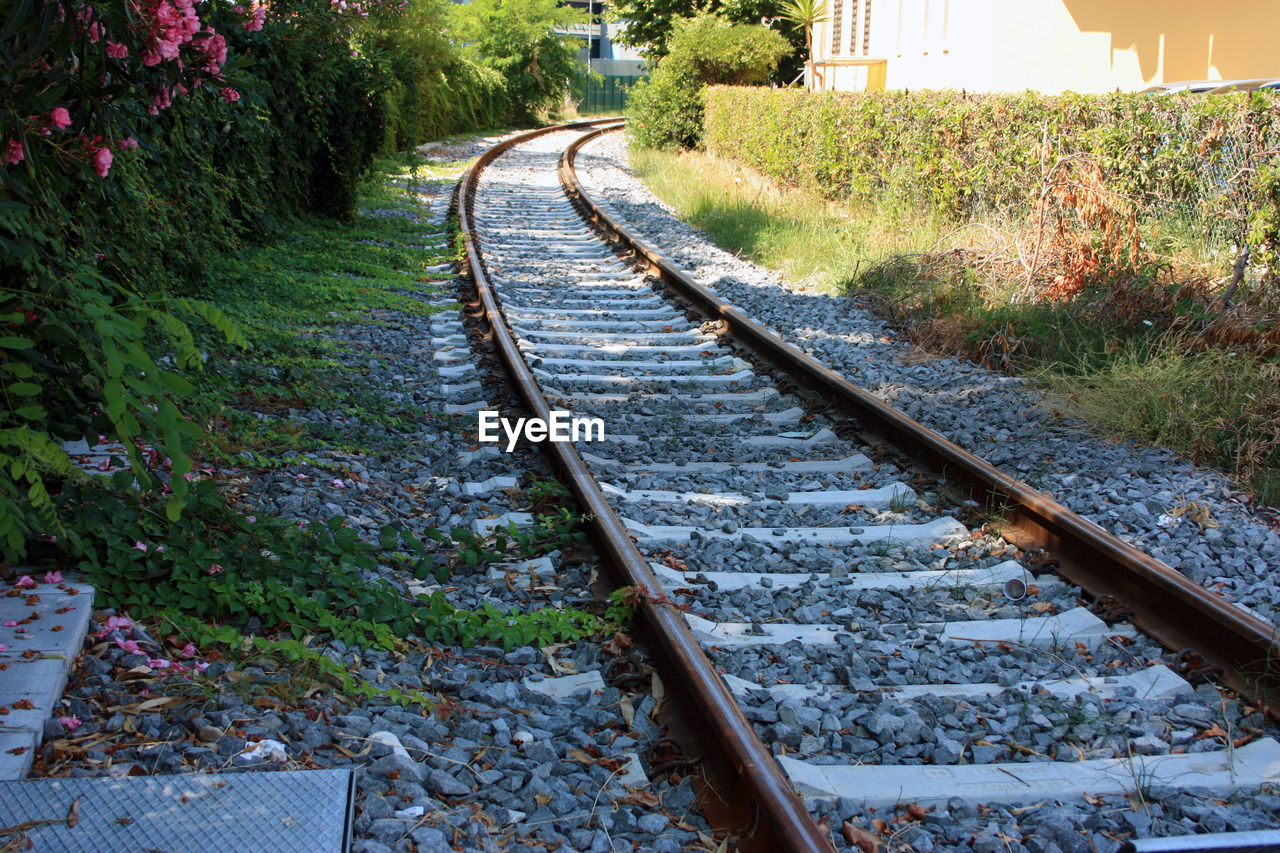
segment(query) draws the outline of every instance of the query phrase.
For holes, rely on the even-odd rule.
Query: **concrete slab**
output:
[[[511,317],[521,319],[550,319],[583,317],[604,319],[619,318],[629,318],[633,320],[646,320],[670,322],[682,321],[687,322],[681,314],[667,306],[656,308],[618,308],[596,309],[576,309],[555,307],[535,308],[531,307],[527,308],[504,304],[503,309],[504,313]]]
[[[1084,608],[1076,608],[1064,614],[1023,619],[966,621],[925,625],[924,629],[940,633],[939,640],[944,643],[969,642],[956,637],[985,634],[1006,642],[1039,648],[1049,648],[1082,643],[1092,649],[1111,636],[1133,636],[1134,630],[1127,626],[1108,626]],[[838,633],[860,638],[866,631],[857,625],[853,629],[833,624],[770,623],[759,625],[740,622],[713,622],[686,612],[686,618],[695,637],[705,644],[726,647],[743,647],[783,644],[797,640],[808,645],[835,645]],[[922,633],[914,630],[908,636]]]
[[[756,390],[719,393],[709,393],[705,392],[693,394],[675,393],[644,393],[644,401],[655,403],[685,403],[691,406],[720,404],[722,410],[730,411],[738,407],[753,408],[781,397],[780,392],[773,388],[761,388]],[[625,404],[634,400],[630,394],[584,393],[548,388],[543,390],[548,398],[585,403],[592,405]]]
[[[640,344],[653,345],[683,341],[696,341],[705,338],[700,329],[694,328],[673,332],[601,333],[562,331],[555,331],[523,327],[514,322],[510,329],[520,338],[535,343],[542,341],[602,341],[622,345]],[[706,342],[715,344],[714,340]]]
[[[9,730],[0,729],[0,781],[23,779],[29,771],[37,748],[40,742],[40,735],[35,731],[29,729]]]
[[[865,544],[883,542],[900,545],[914,545],[951,542],[968,535],[967,527],[952,518],[944,517],[922,524],[878,525],[859,527],[766,528],[741,528],[731,534],[718,529],[689,526],[669,525],[648,525],[623,517],[622,522],[642,541],[688,543],[695,531],[703,538],[740,541],[746,538],[762,542],[837,545]]]
[[[1017,561],[1008,561],[989,568],[852,574],[839,578],[842,592],[869,590],[918,590],[964,588],[986,588],[1003,586],[1009,579],[1018,578],[1029,584],[1034,580]],[[797,588],[811,581],[811,575],[806,573],[747,572],[702,572],[685,574],[658,563],[649,565],[665,588],[698,586],[693,578],[698,575],[716,584],[719,591],[731,591],[762,586],[762,582],[767,580],[770,588]]]
[[[461,484],[462,492],[467,495],[476,495],[485,494],[495,491],[513,489],[518,486],[519,481],[518,477],[504,476],[495,476],[479,482]]]
[[[0,675],[0,707],[8,711],[0,717],[0,731],[15,730],[29,730],[34,733],[42,733],[44,721],[50,717],[51,711],[63,693],[71,662],[65,657],[42,657],[30,660],[4,653],[0,659],[7,667]],[[24,699],[34,707],[26,710],[13,707]]]
[[[872,460],[862,454],[854,454],[841,459],[796,461],[779,464],[761,463],[705,462],[680,464],[668,463],[640,463],[625,461],[583,452],[580,456],[592,466],[612,468],[623,467],[632,473],[663,473],[697,475],[701,473],[766,473],[770,472],[785,473],[833,474],[850,473],[867,470],[873,466]]]
[[[991,683],[912,685],[878,687],[875,692],[886,694],[897,700],[909,701],[924,695],[955,698],[991,696],[1007,692],[1027,694],[1046,692],[1066,699],[1088,692],[1106,699],[1114,697],[1121,689],[1132,688],[1136,697],[1144,699],[1158,699],[1164,696],[1192,690],[1191,686],[1180,676],[1162,664],[1121,676],[1074,678],[1044,681],[1026,681],[1007,686]],[[777,701],[795,701],[808,704],[825,702],[839,696],[859,692],[841,685],[783,684],[766,686],[724,673],[723,678],[731,691],[740,696],[762,691],[769,693]]]
[[[468,414],[491,409],[493,407],[486,401],[481,400],[477,401],[459,404],[445,403],[443,407],[445,414],[451,415]]]
[[[465,364],[441,366],[437,368],[438,375],[443,379],[456,379],[473,375],[478,375],[475,366],[470,363],[463,363]]]
[[[447,397],[454,397],[478,393],[482,391],[482,384],[476,381],[454,384],[442,383],[440,387],[443,395]]]
[[[755,373],[745,369],[726,374],[696,374],[680,373],[668,374],[648,373],[637,377],[593,373],[571,374],[555,374],[533,366],[530,371],[539,379],[554,384],[588,384],[637,386],[661,383],[688,386],[698,386],[717,387],[737,384],[749,381],[755,378]]]
[[[606,685],[598,669],[587,672],[534,681],[527,677],[522,680],[526,689],[558,700],[569,698],[579,691],[597,692],[604,690]]]
[[[1266,737],[1231,751],[1064,762],[1030,762],[955,766],[815,765],[783,756],[777,759],[804,798],[848,797],[867,807],[885,809],[901,803],[916,803],[924,807],[943,804],[954,796],[970,804],[1082,800],[1085,795],[1128,794],[1142,785],[1206,789],[1218,794],[1280,782],[1280,743]]]
[[[531,573],[536,576],[547,576],[555,574],[555,567],[551,556],[544,556],[530,560],[514,563],[506,563],[491,565],[488,571],[488,577],[492,579],[504,579],[511,576],[527,578]]]
[[[551,369],[568,367],[607,370],[616,370],[625,372],[640,371],[667,373],[679,371],[710,371],[720,369],[743,369],[747,364],[730,355],[704,359],[687,360],[632,360],[605,358],[606,357],[585,359],[573,358],[546,358],[531,354],[528,359],[531,366]]]
[[[1110,626],[1082,606],[1058,614],[1028,619],[1004,619],[938,624],[943,642],[960,643],[986,642],[993,643],[1005,642],[1037,647],[1057,647],[1082,643],[1092,649],[1108,637],[1118,635],[1131,636],[1135,634],[1133,627],[1121,625]]]
[[[13,627],[0,626],[0,645],[7,645],[7,655],[16,657],[29,650],[37,652],[42,656],[60,656],[70,659],[79,654],[87,629],[93,606],[93,589],[85,584],[63,584],[64,589],[48,584],[40,584],[26,594],[12,595],[0,595],[0,623],[12,621],[20,623]],[[30,593],[34,593],[39,599],[34,604]]]

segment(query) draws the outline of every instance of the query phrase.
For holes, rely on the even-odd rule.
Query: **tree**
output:
[[[630,94],[631,133],[639,144],[655,148],[696,147],[701,142],[703,114],[702,90],[708,85],[759,85],[766,82],[780,60],[790,52],[790,46],[780,34],[763,26],[735,24],[720,16],[704,14],[692,19],[678,19],[673,28],[669,53],[660,60],[650,79],[636,85]]]
[[[780,11],[782,0],[612,0],[609,6],[610,18],[628,23],[618,37],[619,43],[639,49],[653,65],[668,53],[668,45],[675,27],[680,20],[703,14],[715,14],[735,24],[767,24],[783,17]],[[803,63],[804,39],[802,31],[796,27],[786,27],[781,33],[792,46],[791,55],[783,58],[778,67],[784,80],[790,80]]]
[[[813,27],[818,24],[831,22],[833,18],[830,14],[825,0],[786,0],[780,7],[781,18],[797,27],[802,27],[804,32],[806,56],[805,61],[805,71],[806,87],[812,91],[813,79],[813,56],[812,35]]]
[[[584,71],[576,57],[581,40],[563,33],[571,27],[588,23],[584,12],[557,5],[556,0],[476,0],[452,7],[454,38],[464,46],[464,52],[481,64],[499,72],[505,78],[512,119],[520,123],[528,123],[558,107]]]

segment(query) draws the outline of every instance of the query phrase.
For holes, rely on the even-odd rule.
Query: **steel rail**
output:
[[[605,557],[625,583],[640,592],[637,614],[649,625],[658,655],[681,680],[720,750],[736,770],[732,795],[755,814],[752,837],[741,842],[741,848],[792,853],[831,853],[834,848],[827,833],[813,821],[791,783],[761,741],[690,632],[680,611],[664,601],[662,588],[571,442],[545,444],[585,511],[589,513]],[[459,186],[458,217],[470,270],[497,349],[511,381],[532,414],[549,420],[551,409],[510,332],[488,280],[472,218],[471,206],[481,171],[510,148],[550,132],[598,125],[600,121],[575,123],[532,131],[512,138],[490,149],[467,170]]]
[[[574,141],[562,155],[560,173],[565,190],[602,234],[635,254],[635,259],[705,316],[724,322],[724,332],[800,385],[857,420],[861,428],[911,456],[916,463],[945,478],[949,486],[958,485],[989,512],[1002,518],[1001,535],[1023,548],[1042,547],[1058,561],[1058,573],[1096,598],[1110,594],[1132,611],[1135,625],[1173,651],[1194,650],[1206,663],[1222,667],[1222,682],[1260,703],[1273,717],[1280,718],[1280,685],[1275,670],[1280,658],[1280,630],[1265,620],[1196,583],[1027,484],[1011,476],[887,404],[803,352],[693,279],[651,244],[604,212],[578,179],[573,165],[580,147],[617,127],[596,130]]]

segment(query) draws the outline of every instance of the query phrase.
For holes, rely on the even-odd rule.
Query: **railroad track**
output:
[[[800,851],[891,846],[1007,849],[1020,814],[1054,804],[1148,803],[1152,797],[1237,795],[1244,813],[1258,810],[1248,796],[1280,783],[1280,748],[1264,715],[1276,702],[1266,663],[1277,658],[1274,629],[898,413],[802,354],[677,270],[655,249],[596,207],[572,171],[577,147],[610,128],[596,123],[529,133],[490,150],[465,176],[460,188],[460,225],[491,337],[529,413],[548,422],[556,410],[604,422],[604,441],[546,444],[594,524],[598,544],[623,585],[635,587],[642,630],[664,663],[674,728],[688,727],[710,767],[714,795],[704,799],[744,849]],[[1092,844],[1142,833],[1142,821],[1102,820]],[[1023,849],[1089,849],[1089,837],[1069,829]],[[997,829],[973,831],[985,814]]]

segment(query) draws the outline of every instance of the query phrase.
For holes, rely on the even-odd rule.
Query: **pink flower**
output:
[[[119,141],[118,146],[120,149],[129,151],[136,150],[138,146],[137,140],[134,137],[130,136]]]
[[[226,87],[222,89],[221,94],[225,102],[229,103],[234,103],[240,99],[240,95],[234,88]]]
[[[266,12],[266,8],[264,4],[259,3],[254,5],[251,9],[251,16],[249,20],[245,22],[245,28],[246,32],[251,33],[261,30],[264,23]]]
[[[16,586],[21,589],[28,589],[36,587],[36,582],[30,575],[22,575],[16,583]]]
[[[60,572],[56,571],[52,571],[45,574],[43,578],[43,583],[54,584],[58,584],[63,582],[63,578]]]
[[[336,488],[345,488],[346,484],[340,479],[335,479],[330,483]]]
[[[199,662],[194,665],[196,670],[202,673],[209,668],[210,664],[207,662]]]
[[[19,623],[14,620],[8,620],[3,623],[4,627],[17,627]]]
[[[113,160],[113,156],[109,148],[104,146],[97,151],[92,159],[96,170],[100,177],[107,177]]]
[[[136,640],[117,640],[116,642],[117,646],[128,653],[137,654],[141,654],[141,650]]]
[[[148,550],[148,546],[140,541],[136,541],[135,544],[134,549],[139,550],[145,554]]]
[[[107,626],[108,630],[113,630],[118,629],[123,631],[127,631],[133,627],[133,620],[127,617],[114,616],[110,616],[107,621]]]
[[[193,643],[189,642],[180,651],[181,656],[185,658],[190,658],[196,655],[197,651]]]
[[[207,576],[213,576],[221,573],[225,570],[221,565],[214,563],[206,571]]]
[[[9,649],[8,648],[7,644],[0,644],[0,652],[6,651]]]
[[[129,50],[126,45],[117,42],[107,41],[106,52],[109,57],[115,59],[123,59],[128,56]]]
[[[75,716],[63,716],[59,718],[59,723],[69,732],[76,731],[84,722]]]
[[[8,165],[16,165],[24,160],[25,154],[23,146],[20,140],[10,140],[8,145],[5,157]]]
[[[51,112],[49,118],[50,121],[59,131],[71,125],[71,118],[68,111],[63,107],[55,107]]]
[[[148,658],[147,665],[155,669],[165,669],[170,667],[171,663],[169,660],[161,658]]]

